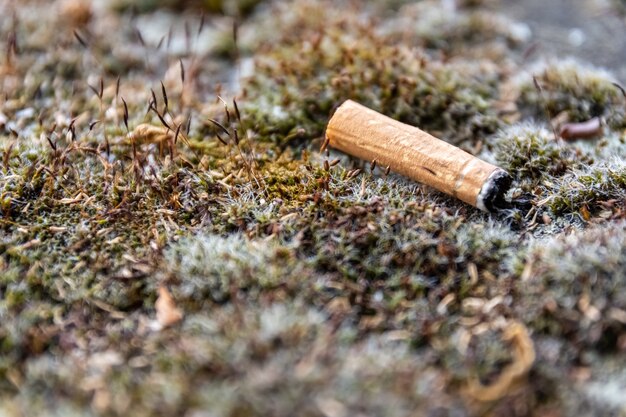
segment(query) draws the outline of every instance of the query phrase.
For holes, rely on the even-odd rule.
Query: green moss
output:
[[[409,39],[438,54],[445,54],[452,57],[468,57],[496,59],[507,59],[511,54],[512,50],[524,43],[530,35],[530,31],[525,25],[511,21],[498,14],[490,12],[480,8],[476,10],[464,10],[464,5],[460,5],[460,10],[452,13],[439,2],[427,1],[421,1],[403,9],[401,19],[409,19],[418,23],[413,26],[413,34]],[[405,43],[408,37],[403,33]]]
[[[517,188],[534,196],[536,205],[539,210],[546,208],[559,217],[578,213],[583,220],[588,221],[592,216],[601,215],[605,218],[619,217],[626,186],[623,164],[617,155],[621,152],[612,146],[619,146],[619,140],[615,137],[608,137],[605,144],[596,147],[578,146],[555,141],[551,134],[544,129],[530,125],[512,127],[504,131],[494,138],[494,147],[493,156],[500,166],[512,174]]]
[[[575,213],[583,210],[595,212],[602,209],[609,209],[622,207],[626,192],[626,168],[621,160],[614,163],[599,165],[576,171],[547,186],[550,197],[546,198],[546,203],[554,213]]]
[[[574,61],[562,61],[557,64],[549,64],[533,73],[542,90],[538,91],[532,80],[525,80],[521,87],[521,94],[518,100],[518,104],[522,109],[539,118],[555,117],[564,111],[572,122],[582,122],[594,117],[605,117],[609,126],[616,128],[625,127],[625,98],[620,90],[615,84],[615,79],[609,72],[580,64]]]
[[[519,284],[519,290],[528,301],[528,309],[523,314],[535,330],[569,339],[579,353],[591,348],[601,351],[614,351],[619,348],[618,343],[623,323],[626,300],[624,296],[624,251],[626,247],[624,237],[624,225],[618,222],[609,231],[596,227],[588,231],[577,231],[568,236],[553,239],[533,248],[527,261],[530,266],[528,281]]]
[[[227,55],[179,50],[176,57],[147,32],[142,46],[127,14],[98,9],[85,32],[86,48],[33,4],[19,3],[19,24],[0,19],[0,36],[9,40],[14,26],[21,46],[5,72],[5,54],[0,56],[0,236],[0,415],[202,415],[208,412],[219,416],[300,415],[500,415],[605,413],[604,405],[580,395],[581,366],[606,375],[622,364],[624,305],[621,277],[624,240],[624,136],[612,121],[599,142],[558,143],[525,116],[539,114],[542,104],[527,91],[520,96],[521,122],[500,121],[502,84],[519,79],[513,48],[522,40],[514,27],[472,2],[459,2],[457,13],[449,14],[437,0],[403,5],[401,13],[389,8],[392,2],[296,1],[288,3],[270,2],[240,21],[238,44],[234,45],[229,18],[207,15],[207,23],[225,34]],[[318,142],[333,106],[350,97],[402,121],[417,125],[507,169],[516,181],[512,194],[529,193],[534,206],[529,213],[516,212],[515,230],[502,218],[484,213],[433,190],[337,152],[318,153]],[[619,115],[619,92],[600,72],[568,72],[568,64],[549,70],[540,81],[550,105],[570,112],[574,121],[594,114]],[[513,343],[502,340],[502,330],[513,321],[526,325],[538,357],[530,375],[504,398],[483,406],[468,402],[464,388],[473,377],[492,383],[513,358]],[[167,288],[184,319],[168,328],[157,322],[156,301],[161,287]],[[168,9],[158,13],[170,19],[174,33],[188,25],[193,46],[198,22]],[[166,122],[179,132],[176,141],[143,135],[136,127],[144,123],[157,130]],[[214,99],[239,83],[246,88],[235,104]],[[238,80],[249,58],[256,62],[255,71]],[[186,71],[185,86],[181,86],[179,57]],[[160,118],[145,105],[155,99]],[[168,96],[167,112],[160,81]],[[117,72],[123,70],[117,95]]]
[[[225,302],[234,292],[243,291],[251,298],[257,298],[260,290],[271,291],[279,287],[292,291],[302,285],[301,280],[307,273],[302,264],[296,263],[291,248],[282,247],[273,242],[269,242],[263,245],[248,242],[241,236],[233,235],[226,238],[214,236],[201,236],[181,241],[171,248],[166,256],[166,262],[173,277],[175,285],[174,294],[188,305],[201,305],[206,300],[212,300],[216,302]]]
[[[334,108],[348,98],[353,99],[404,122],[422,127],[456,143],[483,138],[501,125],[490,105],[497,96],[496,82],[498,75],[496,71],[476,65],[444,64],[395,41],[393,36],[381,36],[371,29],[371,25],[353,21],[340,32],[328,19],[334,19],[321,8],[311,13],[309,19],[300,22],[301,27],[274,48],[256,56],[256,73],[246,86],[246,101],[255,104],[247,108],[251,122],[261,135],[279,140],[300,131],[299,137],[315,138],[321,135],[329,115]]]
[[[594,162],[589,156],[573,146],[567,146],[555,140],[552,134],[540,127],[532,125],[521,125],[503,131],[493,139],[494,147],[494,156],[499,166],[508,171],[515,179],[518,186],[528,192],[543,184],[564,176],[574,168],[580,168],[586,163]]]

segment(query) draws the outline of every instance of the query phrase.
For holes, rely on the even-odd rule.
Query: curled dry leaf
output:
[[[523,324],[516,322],[512,322],[504,331],[503,340],[508,341],[512,344],[514,350],[512,363],[506,367],[495,381],[488,385],[484,385],[475,377],[469,381],[466,392],[471,398],[480,402],[490,402],[498,400],[510,394],[517,386],[522,379],[526,377],[532,366],[535,360],[535,351],[534,346],[527,329]]]
[[[598,116],[587,121],[578,123],[566,123],[561,126],[559,134],[562,139],[569,140],[591,138],[597,136],[602,133],[602,122]]]
[[[155,305],[157,320],[164,328],[175,324],[183,318],[183,313],[176,305],[170,293],[166,287],[162,286],[158,289],[159,295]]]

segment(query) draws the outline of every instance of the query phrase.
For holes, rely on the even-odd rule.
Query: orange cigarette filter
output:
[[[348,100],[338,108],[329,122],[326,133],[330,146],[353,156],[369,161],[376,160],[380,166],[389,166],[393,171],[452,196],[485,211],[494,211],[507,206],[504,197],[513,181],[507,172],[472,155],[415,127],[399,122],[352,101]]]

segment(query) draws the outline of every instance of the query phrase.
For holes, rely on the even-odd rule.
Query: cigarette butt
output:
[[[375,159],[380,166],[388,166],[395,172],[432,187],[485,211],[496,211],[500,207],[505,206],[504,197],[511,184],[512,180],[508,173],[498,167],[483,161],[478,158],[415,127],[404,124],[374,111],[355,102],[348,100],[338,108],[328,124],[326,135],[330,146],[351,155],[369,161]]]

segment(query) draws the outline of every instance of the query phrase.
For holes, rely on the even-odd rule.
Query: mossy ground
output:
[[[626,147],[625,96],[609,72],[573,61],[539,62],[531,71],[523,64],[530,41],[524,26],[499,16],[497,2],[465,1],[454,12],[437,1],[187,2],[182,11],[164,7],[167,2],[110,5],[106,2],[0,2],[0,35],[5,42],[0,66],[0,415],[371,416],[446,415],[625,415],[623,353],[626,349]],[[336,152],[319,153],[325,126],[332,109],[348,97],[431,132],[509,171],[516,178],[511,196],[531,199],[531,210],[490,216],[434,191]],[[575,122],[598,116],[607,120],[601,136],[590,141],[556,141],[552,127],[566,119]],[[185,318],[165,328],[157,320],[155,305],[160,288],[167,288]],[[523,343],[534,349],[534,358],[513,385],[502,382]],[[475,392],[499,384],[501,392],[488,400]],[[508,337],[511,328],[522,328],[530,339]]]

